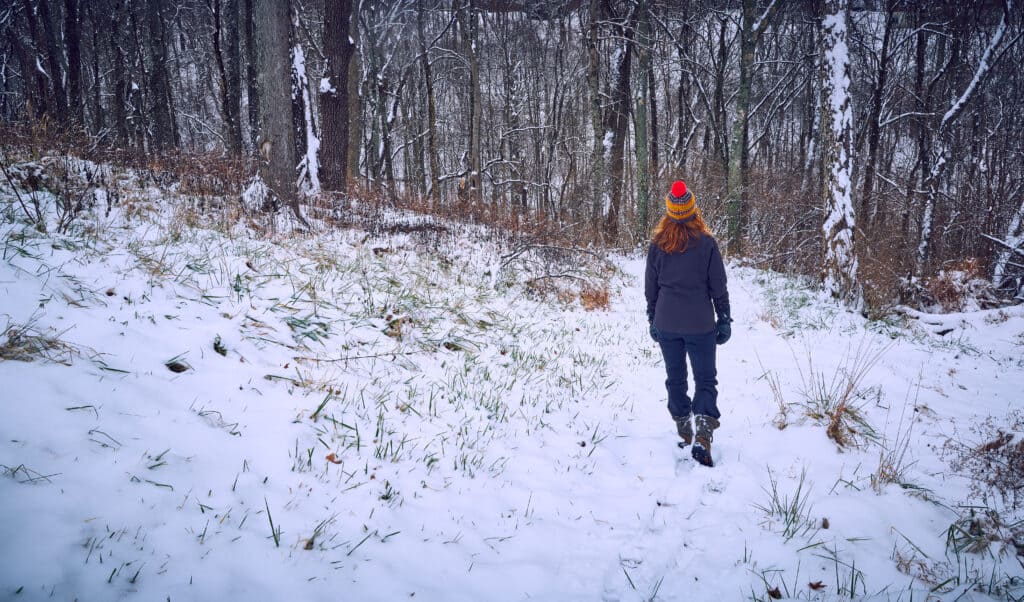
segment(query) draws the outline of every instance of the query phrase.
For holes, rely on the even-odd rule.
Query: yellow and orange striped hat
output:
[[[691,191],[688,191],[685,182],[677,179],[673,184],[670,191],[665,200],[667,216],[673,221],[680,223],[690,221],[696,214],[696,207],[694,195]]]

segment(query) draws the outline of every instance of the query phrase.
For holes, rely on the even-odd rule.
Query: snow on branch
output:
[[[753,24],[752,29],[755,39],[760,36],[760,35],[766,27],[768,22],[771,18],[773,13],[779,4],[777,0],[771,0],[768,6]]]
[[[1012,7],[1012,0],[1007,0],[1007,4],[996,31],[985,50],[972,80],[960,97],[954,101],[949,110],[943,115],[940,128],[944,128],[955,119],[962,112],[963,108],[973,95],[981,81],[989,71],[993,65],[992,57],[993,53],[1003,39],[1007,26],[1007,15]]]

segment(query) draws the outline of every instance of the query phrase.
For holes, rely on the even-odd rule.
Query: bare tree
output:
[[[352,0],[326,0],[325,7],[323,37],[326,59],[324,74],[320,84],[320,102],[321,122],[324,144],[322,148],[321,166],[322,184],[328,190],[345,191],[346,187],[349,138],[349,66],[356,47],[349,35],[352,10]]]
[[[275,198],[291,207],[295,215],[300,221],[304,221],[299,209],[296,184],[295,141],[292,119],[290,52],[291,27],[289,2],[277,0],[254,0],[254,33],[260,120],[258,128],[259,174]]]
[[[849,55],[848,38],[849,0],[825,0],[825,12],[821,25],[823,115],[827,117],[828,125],[824,130],[823,153],[823,169],[826,180],[824,195],[825,217],[823,227],[825,249],[823,271],[826,290],[835,297],[854,304],[860,303],[857,275],[857,259],[854,246],[855,219],[852,198],[852,111],[850,93]]]

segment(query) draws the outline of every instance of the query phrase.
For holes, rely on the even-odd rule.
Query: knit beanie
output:
[[[679,223],[690,221],[696,214],[696,208],[694,196],[691,191],[688,191],[685,182],[678,180],[673,183],[670,193],[665,198],[667,216],[673,221]]]

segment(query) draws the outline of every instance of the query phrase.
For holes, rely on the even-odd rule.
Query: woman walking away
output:
[[[714,429],[719,427],[720,413],[717,406],[716,345],[724,344],[731,336],[731,321],[725,269],[717,242],[708,229],[685,182],[676,180],[666,198],[666,214],[655,229],[648,253],[645,278],[645,291],[650,335],[661,347],[667,373],[668,408],[682,440],[678,447],[693,444],[691,455],[701,465],[712,466],[711,445]],[[687,391],[687,356],[693,373],[695,387],[692,401]]]

